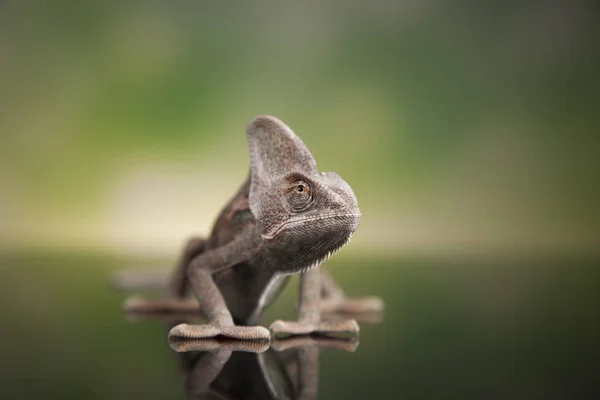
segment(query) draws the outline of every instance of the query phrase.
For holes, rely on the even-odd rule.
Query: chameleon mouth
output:
[[[346,217],[359,218],[363,214],[359,213],[345,213],[329,214],[317,216],[305,217],[290,220],[284,223],[278,227],[276,231],[271,234],[265,234],[261,235],[263,239],[269,240],[273,239],[288,225],[301,222],[317,221],[322,220],[334,218],[341,218]]]

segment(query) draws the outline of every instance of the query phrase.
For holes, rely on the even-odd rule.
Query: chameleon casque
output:
[[[349,241],[358,226],[361,215],[356,198],[351,188],[338,174],[330,172],[318,173],[315,160],[305,144],[280,120],[271,116],[259,116],[252,120],[246,131],[250,154],[250,174],[238,191],[220,213],[208,238],[193,238],[188,241],[170,279],[167,298],[163,300],[138,299],[125,303],[128,310],[148,310],[163,308],[165,302],[183,298],[189,285],[197,301],[200,311],[208,319],[207,324],[200,325],[180,324],[170,330],[169,337],[192,338],[224,337],[234,339],[269,340],[272,335],[300,335],[314,333],[330,334],[345,333],[357,334],[360,328],[354,319],[339,322],[321,320],[321,311],[334,311],[356,312],[381,310],[383,302],[377,297],[347,298],[329,274],[321,268],[321,264]],[[257,325],[261,314],[275,299],[283,289],[290,275],[301,274],[298,321],[275,321],[268,329]]]

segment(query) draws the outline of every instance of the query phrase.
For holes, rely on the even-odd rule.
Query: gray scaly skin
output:
[[[184,297],[187,285],[191,287],[201,311],[208,319],[208,324],[200,325],[179,324],[171,329],[169,337],[206,338],[221,336],[237,339],[269,340],[272,334],[346,333],[357,334],[359,329],[355,319],[338,322],[321,321],[320,309],[351,311],[380,310],[384,304],[377,297],[348,299],[329,275],[319,267],[333,253],[349,242],[358,225],[361,216],[355,195],[349,185],[336,173],[319,173],[313,156],[301,140],[283,122],[272,116],[258,116],[246,128],[251,164],[250,176],[220,214],[208,239],[192,238],[185,247],[182,257],[172,275],[169,287],[170,300],[159,301],[137,300],[126,303],[129,310],[150,311],[167,307],[168,302]],[[275,321],[268,330],[258,325],[261,313],[279,295],[290,275],[303,273],[301,280],[298,321]]]

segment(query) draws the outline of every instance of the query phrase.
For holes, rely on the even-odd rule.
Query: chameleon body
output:
[[[208,318],[208,324],[202,325],[181,324],[171,329],[170,337],[196,338],[225,337],[238,339],[267,340],[274,334],[338,333],[343,332],[358,333],[358,325],[355,320],[329,322],[321,320],[320,310],[353,312],[379,310],[383,304],[379,298],[348,299],[329,275],[319,267],[330,255],[348,243],[359,222],[361,216],[356,198],[350,186],[336,173],[319,173],[313,156],[304,144],[287,125],[273,116],[258,116],[250,123],[246,130],[250,154],[250,174],[239,190],[221,211],[208,239],[192,238],[188,242],[170,280],[169,299],[181,299],[189,286],[198,302],[199,309]],[[290,276],[301,273],[299,314],[298,321],[275,321],[269,330],[257,325],[261,314],[283,289]],[[154,307],[161,308],[161,304],[149,300],[128,304],[133,308],[150,310]]]

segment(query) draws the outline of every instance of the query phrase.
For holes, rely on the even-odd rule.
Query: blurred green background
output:
[[[538,5],[506,2],[475,6],[468,2],[417,1],[354,3],[334,2],[267,2],[232,4],[215,2],[166,2],[6,1],[0,7],[0,233],[4,246],[72,248],[174,254],[185,237],[193,233],[208,233],[214,216],[247,174],[248,160],[244,129],[251,118],[259,114],[274,114],[293,128],[313,152],[322,171],[338,171],[355,189],[364,217],[351,248],[367,252],[488,250],[536,252],[597,251],[599,231],[597,150],[599,67],[597,4],[582,2],[553,1]]]
[[[396,398],[384,394],[390,391],[444,398],[508,393],[512,399],[572,392],[568,383],[581,382],[596,355],[598,254],[600,237],[598,139],[600,78],[600,11],[596,2],[555,0],[541,3],[441,1],[302,2],[0,1],[0,271],[0,310],[4,318],[0,348],[1,394],[38,397],[130,398],[132,393],[159,398],[180,389],[161,325],[128,324],[119,310],[124,296],[111,292],[106,283],[110,272],[133,265],[170,266],[188,235],[209,233],[215,215],[245,178],[249,167],[244,127],[257,114],[273,114],[288,124],[312,150],[321,171],[337,171],[355,190],[363,216],[352,242],[329,265],[350,294],[381,295],[388,304],[383,324],[364,327],[356,355],[337,354],[324,360],[322,391],[326,397]],[[293,316],[293,291],[288,291],[264,321]],[[558,345],[575,343],[590,363],[556,350]],[[550,367],[557,356],[571,362]],[[370,365],[369,371],[352,369],[352,365]]]

